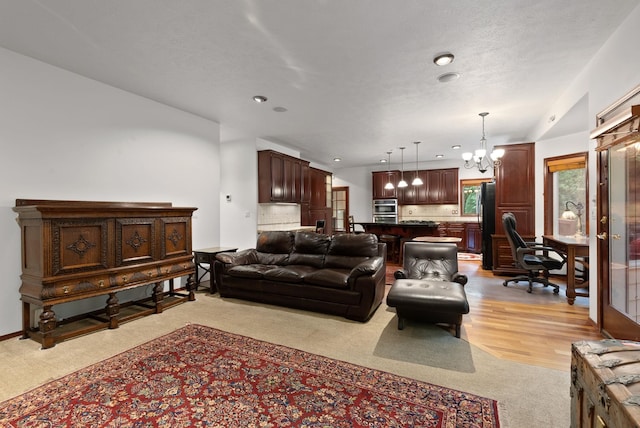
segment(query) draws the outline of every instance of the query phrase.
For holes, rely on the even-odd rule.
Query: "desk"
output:
[[[196,278],[194,291],[198,291],[197,290],[202,278],[208,273],[210,274],[210,293],[216,293],[217,289],[212,271],[214,261],[217,254],[225,252],[236,252],[238,248],[226,247],[213,247],[209,248],[194,250],[193,252],[195,256],[195,276]],[[200,267],[204,271],[200,276],[198,271]],[[209,266],[207,267],[202,266],[202,263],[206,264]]]
[[[576,292],[575,287],[575,261],[576,257],[588,257],[589,251],[588,237],[582,237],[578,238],[571,236],[547,235],[543,235],[543,244],[556,250],[561,253],[566,255],[567,259],[567,281],[566,294],[568,303],[573,306],[576,296],[589,297],[589,292]]]

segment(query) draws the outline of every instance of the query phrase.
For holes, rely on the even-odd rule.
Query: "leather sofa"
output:
[[[310,232],[269,231],[260,233],[255,249],[248,249],[233,253],[218,254],[214,263],[214,278],[221,297],[232,297],[337,315],[363,322],[370,318],[382,301],[385,293],[386,261],[386,244],[379,243],[375,234],[340,234],[333,236]]]

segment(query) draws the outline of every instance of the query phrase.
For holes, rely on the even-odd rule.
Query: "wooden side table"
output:
[[[197,290],[202,278],[208,273],[210,274],[210,291],[213,295],[217,290],[217,287],[215,283],[213,272],[213,264],[215,260],[215,256],[220,253],[229,252],[236,252],[238,248],[228,247],[212,247],[193,251],[195,260],[195,276],[196,278],[194,291],[198,291]],[[202,274],[199,273],[199,269],[203,270]],[[208,267],[203,266],[202,264],[208,265]]]

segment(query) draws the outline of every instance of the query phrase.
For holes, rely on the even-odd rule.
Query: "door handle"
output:
[[[601,240],[606,240],[608,236],[607,232],[602,232],[604,233],[598,234],[597,233],[596,237]]]
[[[615,240],[619,240],[621,239],[621,235],[619,234],[614,234],[610,237],[613,237],[611,238]]]

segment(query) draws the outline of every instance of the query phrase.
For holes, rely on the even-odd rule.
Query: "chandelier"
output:
[[[504,154],[504,149],[494,149],[488,157],[487,154],[487,143],[485,135],[485,117],[490,113],[486,112],[478,113],[482,118],[482,135],[480,149],[476,149],[474,153],[468,152],[463,153],[462,157],[465,162],[464,167],[468,169],[476,167],[481,173],[485,173],[488,168],[493,168],[500,165],[500,160]]]

